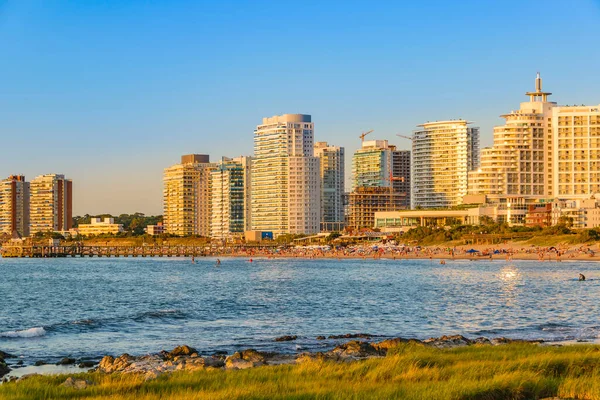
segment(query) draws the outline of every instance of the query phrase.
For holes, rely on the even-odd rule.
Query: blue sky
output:
[[[409,142],[395,137],[396,132],[409,133],[421,122],[464,117],[481,127],[482,145],[491,145],[493,126],[503,123],[498,116],[518,107],[525,91],[532,89],[536,71],[541,71],[545,88],[559,104],[600,104],[600,55],[597,44],[600,37],[600,2],[591,0],[557,1],[429,1],[425,2],[339,1],[116,1],[0,0],[0,131],[1,135],[0,176],[18,173],[31,178],[42,173],[63,173],[75,181],[74,213],[162,213],[162,170],[187,153],[209,153],[213,159],[252,154],[253,128],[266,116],[285,113],[309,113],[314,117],[316,139],[345,147],[349,158],[360,145],[359,132],[375,128],[370,139],[387,139],[405,149]]]

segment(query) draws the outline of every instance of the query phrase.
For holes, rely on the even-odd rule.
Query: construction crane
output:
[[[366,136],[374,131],[373,129],[371,130],[370,130],[366,132],[364,132],[360,135],[359,136],[361,139],[361,143],[365,141],[364,140],[365,136]]]
[[[400,134],[396,134],[396,136],[406,139],[411,140],[412,142],[413,138],[413,137],[408,136]]]

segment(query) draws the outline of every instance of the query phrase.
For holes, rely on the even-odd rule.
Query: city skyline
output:
[[[541,71],[546,86],[559,104],[599,104],[600,83],[587,77],[600,66],[600,57],[590,51],[590,38],[598,36],[598,2],[581,1],[575,9],[566,9],[551,1],[541,9],[534,4],[460,5],[433,2],[425,6],[359,5],[349,10],[336,3],[320,6],[309,3],[292,14],[297,23],[280,21],[274,17],[292,11],[288,6],[263,4],[195,5],[187,2],[119,5],[115,2],[82,5],[0,2],[0,45],[8,61],[0,69],[6,77],[0,107],[6,137],[10,139],[11,150],[0,159],[1,176],[24,175],[29,179],[45,173],[65,174],[78,183],[74,187],[74,214],[125,213],[140,211],[149,214],[162,214],[162,169],[183,154],[196,153],[209,154],[215,159],[252,154],[253,129],[263,116],[290,113],[310,113],[315,123],[315,141],[326,141],[353,154],[360,146],[359,134],[373,128],[372,138],[389,141],[400,149],[410,149],[410,141],[396,138],[395,133],[408,134],[427,121],[466,118],[481,128],[481,147],[491,146],[493,126],[503,125],[499,115],[516,107],[536,71]],[[530,23],[532,14],[553,34],[550,40],[539,36],[540,25]],[[136,13],[143,13],[145,27],[156,22],[156,29],[135,34],[141,23]],[[269,66],[269,59],[296,60],[282,67]],[[501,41],[494,35],[501,25],[505,35]],[[265,18],[272,25],[260,27]]]

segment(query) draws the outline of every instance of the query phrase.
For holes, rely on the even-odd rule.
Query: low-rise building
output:
[[[124,231],[122,224],[114,224],[114,218],[107,217],[103,219],[101,218],[92,218],[90,224],[79,224],[78,231],[80,235],[85,236],[104,234],[116,234]]]
[[[530,204],[528,207],[526,218],[525,226],[530,227],[538,226],[541,227],[547,227],[552,225],[552,213],[553,205],[549,203],[545,204],[538,204],[540,205]]]
[[[164,234],[165,232],[165,228],[162,222],[159,222],[155,225],[148,225],[146,228],[146,234],[154,236],[157,235]]]

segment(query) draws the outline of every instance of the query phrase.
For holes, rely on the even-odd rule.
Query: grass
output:
[[[74,376],[94,382],[92,386],[81,390],[61,387],[67,376],[38,376],[16,383],[0,385],[0,399],[113,399],[165,399],[169,400],[216,399],[458,399],[483,400],[506,399],[534,399],[557,396],[564,398],[600,399],[600,345],[579,345],[559,347],[542,346],[531,344],[515,344],[500,346],[479,346],[442,350],[411,344],[404,344],[390,350],[386,357],[346,363],[313,360],[297,365],[269,366],[243,370],[207,370],[192,372],[176,372],[145,383],[143,376],[93,373],[79,374]]]

